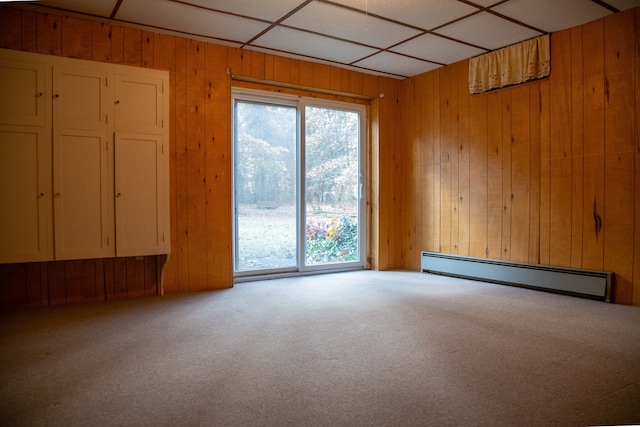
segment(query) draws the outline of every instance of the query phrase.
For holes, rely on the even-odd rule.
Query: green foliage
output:
[[[358,227],[356,221],[346,215],[341,218],[332,218],[327,221],[323,219],[312,219],[308,221],[306,229],[307,263],[314,264],[333,262],[341,262],[354,261],[358,260]]]

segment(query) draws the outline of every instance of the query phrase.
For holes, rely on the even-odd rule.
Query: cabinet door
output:
[[[116,227],[117,243],[116,256],[151,255],[169,253],[168,215],[168,184],[167,167],[168,155],[164,151],[162,136],[130,133],[116,133],[115,156]]]
[[[107,86],[107,80],[108,74],[94,71],[60,67],[53,67],[53,119],[56,128],[71,129],[81,129],[106,132],[108,128],[108,110],[109,104]]]
[[[44,128],[38,128],[15,126],[0,126],[0,262],[4,263],[51,260],[53,256],[52,243],[51,172],[51,152],[50,137]]]
[[[135,75],[115,75],[115,131],[155,134],[161,134],[163,130],[163,79],[147,78]]]
[[[45,74],[46,66],[42,63],[4,59],[0,59],[0,124],[31,126],[45,126],[46,121],[45,104]]]
[[[114,256],[113,233],[113,202],[110,167],[108,153],[109,148],[107,139],[104,133],[85,130],[67,130],[55,129],[54,134],[54,196],[55,234],[55,257],[59,260],[109,257]]]

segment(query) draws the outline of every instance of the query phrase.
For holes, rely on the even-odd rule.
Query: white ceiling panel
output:
[[[562,29],[575,26],[598,19],[610,13],[607,9],[588,0],[538,0],[536,3],[529,0],[513,0],[492,9],[492,10],[520,21],[524,21],[533,26],[548,32],[556,31]]]
[[[446,0],[335,0],[335,2],[367,11],[370,13],[386,17],[390,19],[412,25],[422,29],[429,30],[458,18],[479,11],[474,7],[458,1]]]
[[[375,53],[375,49],[349,43],[300,31],[280,27],[273,29],[253,42],[254,45],[268,48],[331,61],[343,63],[350,63],[368,55]]]
[[[581,25],[616,12],[640,6],[640,0],[41,0],[22,7],[19,3],[9,6],[43,10],[47,13],[71,13],[102,18],[115,24],[130,25],[140,28],[148,27],[153,31],[174,33],[187,37],[247,49],[262,49],[274,54],[330,64],[373,74],[402,78],[437,68],[441,64],[448,64],[541,35]],[[110,19],[115,10],[115,19]]]
[[[365,68],[382,71],[388,73],[403,76],[411,76],[423,73],[440,67],[439,65],[414,59],[388,52],[382,52],[357,62],[354,65]]]
[[[272,0],[268,1],[260,0],[187,0],[188,3],[211,9],[228,12],[235,14],[274,22],[281,18],[304,2],[304,0]],[[127,1],[138,1],[136,0],[124,0]]]
[[[360,13],[323,3],[314,2],[305,7],[283,22],[283,24],[325,34],[339,38],[381,48],[386,48],[419,34],[420,31],[404,26],[395,24]]]
[[[195,35],[212,37],[232,41],[241,41],[248,40],[268,28],[268,24],[229,15],[211,12],[197,8],[195,14],[193,8],[183,4],[166,1],[150,0],[138,0],[134,1],[124,1],[115,18],[120,20],[169,29]]]
[[[540,33],[507,20],[498,17],[489,13],[482,12],[442,28],[436,31],[437,33],[481,47],[493,50],[499,48],[541,35]],[[491,31],[487,31],[490,27]]]
[[[72,10],[81,10],[85,13],[103,17],[109,17],[116,6],[119,0],[94,0],[90,1],[84,0],[40,0],[39,4],[46,6],[50,6],[63,9]]]
[[[402,44],[391,49],[392,51],[444,64],[449,64],[487,52],[487,51],[450,40],[445,38],[430,34],[425,34]]]
[[[621,11],[633,8],[638,7],[640,6],[640,0],[607,0],[607,3]]]

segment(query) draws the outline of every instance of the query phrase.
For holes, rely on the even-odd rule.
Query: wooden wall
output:
[[[402,234],[396,230],[402,210],[402,181],[395,179],[401,169],[403,145],[396,142],[402,133],[399,109],[400,82],[334,67],[244,50],[80,18],[48,13],[44,9],[0,6],[0,47],[26,51],[166,70],[170,70],[171,192],[171,227],[172,251],[165,272],[164,291],[171,293],[230,287],[232,282],[230,97],[231,84],[226,68],[240,75],[330,89],[370,96],[385,94],[371,109],[375,152],[372,157],[371,179],[380,185],[374,191],[377,203],[368,206],[374,223],[370,264],[381,269],[402,267]],[[29,306],[143,295],[155,288],[156,258],[95,260],[0,265],[0,306]]]
[[[475,96],[469,95],[467,79],[468,62],[464,61],[403,81],[403,97],[406,144],[405,206],[406,224],[404,246],[405,268],[419,269],[419,253],[423,250],[515,261],[612,271],[616,272],[615,302],[640,306],[640,12],[638,8],[551,35],[551,76],[547,79]]]

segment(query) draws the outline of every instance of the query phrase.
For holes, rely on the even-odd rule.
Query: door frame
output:
[[[329,100],[321,98],[284,94],[254,89],[234,87],[231,91],[231,112],[232,176],[231,182],[232,188],[232,253],[234,282],[239,282],[263,279],[366,269],[367,264],[367,232],[370,219],[367,209],[368,160],[368,105],[364,103]],[[293,106],[297,107],[296,186],[296,213],[298,226],[297,235],[297,266],[278,269],[243,271],[236,271],[236,252],[238,243],[235,180],[236,139],[235,106],[238,100],[274,105]],[[308,106],[355,112],[359,115],[359,136],[358,159],[359,179],[358,190],[358,227],[359,261],[314,265],[306,265],[306,212],[301,212],[305,204],[305,177],[301,175],[305,172],[305,134],[304,130],[305,109]]]

